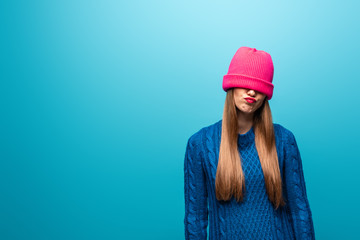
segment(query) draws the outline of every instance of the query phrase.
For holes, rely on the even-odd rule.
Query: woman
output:
[[[222,120],[201,129],[192,135],[187,142],[184,165],[185,213],[184,222],[186,239],[207,239],[207,234],[212,240],[232,239],[253,240],[276,239],[315,239],[312,215],[308,201],[300,153],[294,136],[292,132],[278,123],[273,123],[269,102],[272,97],[274,87],[272,83],[274,69],[271,56],[267,52],[247,47],[240,47],[235,54],[231,61],[228,72],[223,78],[223,90],[227,92]]]

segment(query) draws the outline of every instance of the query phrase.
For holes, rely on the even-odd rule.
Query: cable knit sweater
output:
[[[260,162],[255,146],[255,136],[253,126],[246,134],[238,134],[238,146],[242,161],[242,166],[245,176],[245,189],[244,201],[238,203],[233,196],[230,201],[217,201],[215,194],[215,179],[218,161],[221,133],[222,119],[215,123],[199,130],[188,139],[184,162],[185,218],[184,216],[185,239],[207,239],[208,234],[210,240],[266,240],[271,239],[276,240],[309,239],[314,240],[315,236],[312,215],[307,197],[301,157],[295,138],[292,132],[279,124],[273,123],[275,134],[275,140],[283,186],[283,193],[287,204],[275,210],[267,196],[263,174]]]

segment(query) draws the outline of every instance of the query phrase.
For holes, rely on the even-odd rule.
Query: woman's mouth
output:
[[[253,98],[245,98],[245,99],[247,102],[252,103],[256,102],[257,101]]]

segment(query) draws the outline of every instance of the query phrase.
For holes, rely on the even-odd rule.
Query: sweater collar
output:
[[[253,143],[255,139],[254,129],[252,125],[251,129],[246,132],[247,133],[242,134],[238,134],[238,144],[242,146],[243,146]]]

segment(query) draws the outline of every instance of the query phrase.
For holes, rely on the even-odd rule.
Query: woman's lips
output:
[[[256,102],[257,101],[253,98],[245,98],[245,99],[247,102],[252,103]]]

